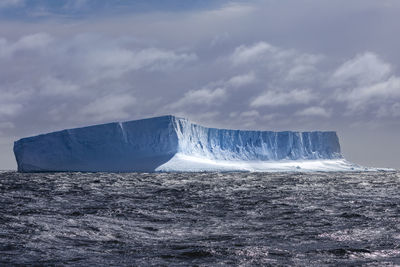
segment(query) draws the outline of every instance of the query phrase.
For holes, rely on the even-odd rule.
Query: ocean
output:
[[[306,173],[35,173],[0,172],[0,266],[30,265],[79,266],[305,266],[345,265],[388,266],[400,265],[400,172]]]

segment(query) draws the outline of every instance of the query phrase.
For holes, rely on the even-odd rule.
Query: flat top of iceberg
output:
[[[253,129],[255,130],[236,129],[220,128],[203,126],[186,118],[178,116],[172,115],[164,115],[162,116],[153,117],[135,120],[123,121],[117,122],[120,123],[127,123],[145,121],[153,121],[157,124],[157,121],[165,120],[184,121],[193,125],[197,125],[198,126],[203,127],[214,130],[231,131],[252,132],[332,132],[332,133],[336,131],[324,131],[320,130],[304,131],[282,130],[280,131],[266,130],[261,130]],[[85,126],[88,127],[93,127],[91,126]]]
[[[318,130],[308,131],[301,131],[285,130],[281,131],[263,130],[255,130],[257,129],[252,130],[230,129],[224,128],[206,127],[196,123],[192,122],[188,119],[183,117],[172,115],[162,115],[162,116],[133,120],[104,123],[72,128],[60,130],[48,133],[43,133],[36,135],[28,137],[22,138],[20,140],[39,136],[51,134],[64,131],[73,131],[86,129],[90,129],[96,127],[102,127],[117,124],[121,125],[135,123],[146,123],[156,125],[162,122],[169,121],[183,121],[187,123],[212,130],[231,131],[249,132],[247,133],[255,132],[267,132],[269,133],[274,132],[278,133],[301,132],[306,132],[315,133],[322,132],[333,133],[337,133],[334,131],[322,131]]]

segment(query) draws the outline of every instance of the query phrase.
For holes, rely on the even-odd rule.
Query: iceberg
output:
[[[14,150],[19,172],[137,172],[190,172],[213,171],[352,171],[366,170],[364,168],[349,162],[342,156],[338,137],[335,131],[319,131],[305,132],[285,131],[281,132],[265,131],[234,130],[210,128],[193,123],[186,119],[169,115],[160,117],[123,122],[117,122],[59,131],[20,139],[14,143]]]

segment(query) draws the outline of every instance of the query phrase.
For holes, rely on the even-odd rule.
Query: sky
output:
[[[333,130],[338,132],[344,156],[349,160],[365,166],[400,168],[400,52],[400,0],[254,0],[246,1],[210,0],[57,0],[1,0],[0,5],[0,169],[17,169],[12,149],[13,142],[21,138],[57,130],[116,121],[126,121],[162,115],[173,114],[210,127],[239,129],[312,131],[317,130]]]

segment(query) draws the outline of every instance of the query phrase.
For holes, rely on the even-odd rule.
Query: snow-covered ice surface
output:
[[[346,161],[341,154],[339,141],[336,132],[328,131],[299,132],[287,131],[282,132],[233,130],[209,128],[192,123],[186,119],[170,116],[123,122],[118,122],[60,131],[21,139],[13,144],[19,172],[65,171],[110,172],[152,172],[156,171],[169,172],[232,171],[353,171],[378,170],[374,168],[364,168]]]
[[[392,171],[392,169],[376,168],[369,168],[360,166],[352,163],[344,159],[335,159],[301,160],[291,160],[269,161],[233,161],[213,160],[205,158],[199,158],[182,154],[177,154],[166,163],[158,167],[155,171],[171,172],[175,171],[188,172],[214,172],[223,171],[227,172],[231,171],[272,172],[314,172],[351,171]]]

